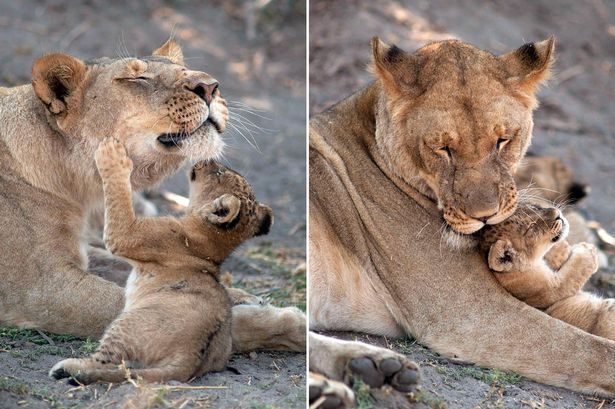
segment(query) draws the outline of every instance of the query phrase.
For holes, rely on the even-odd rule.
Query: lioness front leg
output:
[[[232,343],[234,352],[242,352],[260,349],[295,351],[305,353],[306,347],[306,318],[304,313],[297,308],[293,307],[280,308],[269,305],[264,306],[256,305],[237,305],[232,308]]]
[[[309,364],[310,370],[320,373],[331,379],[344,382],[349,385],[355,377],[361,379],[371,387],[379,387],[388,384],[397,390],[403,392],[413,392],[419,384],[420,375],[418,366],[404,356],[393,351],[359,342],[347,341],[327,337],[310,332],[310,345]]]

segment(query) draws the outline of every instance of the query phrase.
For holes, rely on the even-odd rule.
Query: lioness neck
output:
[[[36,96],[30,84],[6,89],[0,94],[0,99],[7,103],[0,103],[0,139],[5,146],[0,147],[3,162],[11,162],[11,168],[33,186],[75,203],[82,207],[89,208],[99,201],[102,194],[101,185],[92,159],[95,147],[81,141],[73,140],[62,135],[49,124],[44,106]]]
[[[362,124],[368,131],[365,135],[369,138],[365,142],[373,159],[394,183],[404,191],[415,190],[432,203],[436,203],[436,196],[423,179],[418,169],[410,163],[405,164],[403,172],[396,168],[386,147],[386,141],[395,131],[395,124],[393,120],[393,114],[390,110],[384,90],[378,80],[374,82],[348,99],[354,109],[363,120]],[[415,197],[415,192],[410,193]]]

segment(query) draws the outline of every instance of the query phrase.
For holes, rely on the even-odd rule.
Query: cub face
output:
[[[554,244],[566,238],[569,230],[568,223],[559,209],[531,204],[520,204],[515,213],[503,222],[496,225],[486,226],[481,233],[480,245],[483,252],[488,254],[488,260],[490,268],[498,272],[505,272],[527,268],[542,258],[552,248]]]
[[[234,243],[238,244],[255,236],[268,234],[273,222],[273,216],[272,209],[268,206],[260,203],[256,200],[250,185],[240,174],[214,161],[202,161],[195,164],[189,171],[190,197],[189,212],[198,212],[204,220],[216,229],[217,233],[222,235]]]

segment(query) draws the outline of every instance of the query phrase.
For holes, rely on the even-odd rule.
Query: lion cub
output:
[[[489,266],[495,273],[496,278],[506,290],[516,297],[530,305],[544,310],[550,315],[595,335],[615,340],[615,299],[604,299],[580,290],[588,279],[598,268],[597,252],[595,246],[585,243],[575,244],[571,248],[565,240],[568,232],[568,223],[559,210],[531,204],[520,204],[515,213],[503,222],[496,225],[488,225],[481,231],[479,240],[481,251],[486,255]]]
[[[250,186],[241,175],[214,162],[199,162],[190,170],[190,203],[183,218],[166,217],[136,218],[133,209],[130,180],[132,164],[123,145],[117,139],[107,138],[100,145],[96,153],[96,163],[103,182],[105,201],[105,222],[104,235],[106,246],[111,252],[128,260],[134,267],[127,283],[124,310],[106,330],[95,353],[85,359],[67,359],[56,364],[49,375],[57,379],[71,376],[77,381],[85,384],[97,381],[120,382],[129,376],[142,378],[147,381],[187,380],[205,373],[223,369],[231,352],[231,302],[224,287],[219,282],[219,266],[237,246],[251,237],[268,233],[273,220],[271,209],[255,200]]]

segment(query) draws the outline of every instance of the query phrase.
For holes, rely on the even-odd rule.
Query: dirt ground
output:
[[[36,57],[50,51],[64,51],[85,59],[99,56],[148,55],[173,33],[181,44],[189,67],[209,72],[219,80],[222,93],[231,105],[231,123],[225,139],[229,146],[224,163],[245,175],[252,184],[259,200],[272,206],[275,214],[275,224],[270,235],[248,242],[222,267],[233,274],[233,284],[268,298],[277,306],[295,305],[305,310],[305,272],[299,266],[305,262],[305,98],[305,1],[255,2],[261,5],[250,14],[240,1],[222,1],[194,2],[177,0],[115,1],[94,0],[77,2],[25,0],[0,2],[0,86],[10,86],[29,82],[30,67]],[[305,406],[305,354],[262,352],[234,355],[226,371],[205,376],[190,383],[150,386],[125,384],[109,388],[105,385],[76,388],[47,378],[47,372],[54,363],[66,357],[81,356],[92,351],[96,345],[94,341],[6,328],[0,328],[0,408],[85,407],[120,407],[129,400],[138,407],[301,408]],[[147,194],[163,212],[178,210],[159,197],[163,191],[185,195],[187,191],[186,174],[181,170],[158,189]]]
[[[612,204],[615,199],[615,80],[615,2],[604,0],[581,1],[575,0],[532,0],[400,1],[382,0],[362,1],[340,0],[335,2],[312,0],[310,6],[310,115],[317,113],[370,82],[370,76],[365,69],[370,56],[369,39],[375,35],[408,51],[412,51],[430,41],[452,38],[458,38],[498,54],[514,49],[526,42],[544,39],[553,33],[556,37],[556,57],[555,74],[549,86],[540,92],[541,107],[536,112],[533,144],[530,150],[535,153],[559,156],[573,169],[577,179],[591,185],[591,195],[579,205],[587,214],[611,232],[615,231],[615,212]],[[415,398],[419,406],[459,408],[516,407],[543,408],[598,408],[615,407],[614,403],[531,382],[514,375],[467,366],[460,366],[440,357],[410,340],[395,340],[346,333],[334,335],[347,339],[359,339],[379,345],[387,345],[412,357],[421,365],[424,379],[423,392]],[[615,276],[612,272],[613,260],[611,255],[611,267],[601,272],[599,282],[594,281],[601,293],[613,296]],[[393,401],[362,394],[362,407],[384,407]]]

